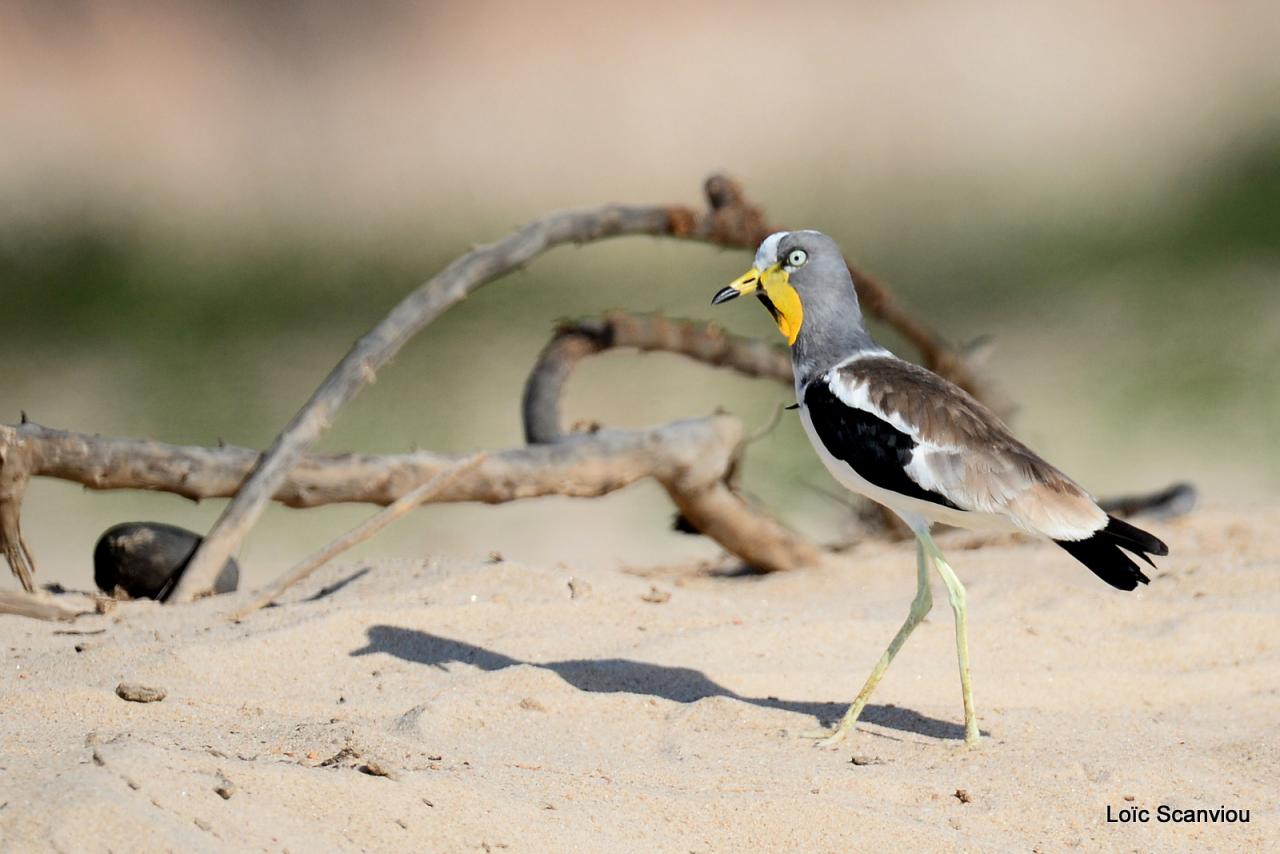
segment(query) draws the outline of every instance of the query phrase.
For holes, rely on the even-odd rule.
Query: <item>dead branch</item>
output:
[[[368,539],[394,521],[433,497],[447,485],[483,461],[485,454],[476,454],[441,472],[403,496],[353,529],[301,561],[273,582],[263,594],[228,618],[233,621],[238,621],[267,605],[293,585],[307,577],[341,553]]]
[[[739,183],[714,175],[705,186],[710,208],[700,213],[683,206],[607,206],[547,214],[500,241],[467,252],[402,300],[374,329],[358,340],[263,455],[196,552],[173,594],[173,602],[189,601],[208,590],[225,560],[234,554],[268,502],[286,480],[298,457],[312,445],[338,412],[412,336],[473,290],[527,263],[551,247],[568,242],[584,243],[614,236],[643,234],[707,240],[725,246],[753,248],[772,230],[759,208],[746,200]],[[921,351],[925,363],[972,391],[976,388],[960,360],[937,337],[905,315],[878,282],[853,269],[856,287],[866,300],[868,311],[897,326]]]
[[[727,367],[747,376],[771,378],[789,385],[794,381],[790,357],[782,348],[768,345],[758,340],[732,335],[711,324],[672,320],[659,315],[610,312],[600,318],[561,323],[541,353],[525,384],[522,402],[522,414],[526,441],[531,444],[553,443],[563,436],[559,407],[563,389],[576,364],[584,357],[615,348],[676,353],[709,365]]]
[[[642,431],[603,431],[550,446],[530,446],[489,452],[483,462],[465,477],[448,485],[428,503],[477,502],[494,504],[547,495],[590,497],[602,495],[649,476],[676,484],[703,484],[727,468],[743,429],[738,421],[729,415],[674,422]],[[234,496],[259,456],[255,450],[233,446],[211,448],[173,445],[146,439],[111,438],[54,429],[31,422],[20,425],[0,425],[0,448],[21,450],[5,459],[4,467],[20,467],[25,477],[45,476],[77,483],[91,490],[135,489],[167,492],[194,500]],[[419,451],[406,454],[363,454],[305,455],[272,499],[291,508],[307,508],[339,503],[367,503],[386,507],[422,483],[460,462],[465,456]]]
[[[734,467],[744,434],[741,422],[729,415],[717,415],[636,431],[607,430],[554,443],[489,452],[477,466],[443,485],[425,503],[472,502],[499,503],[547,495],[594,498],[648,477],[660,482],[678,508],[704,532],[746,563],[765,570],[787,569],[824,563],[824,553],[777,522],[754,511],[730,492],[724,482]],[[0,481],[24,484],[33,476],[51,477],[77,483],[94,490],[136,489],[168,492],[195,500],[234,496],[254,466],[259,453],[247,448],[178,446],[144,439],[109,438],[53,429],[30,422],[18,425],[0,425]],[[272,498],[295,509],[350,502],[390,505],[425,482],[459,464],[461,456],[422,451],[399,455],[303,455]],[[22,536],[0,528],[0,543],[8,553],[10,536]],[[17,489],[8,499],[20,505],[23,490]]]

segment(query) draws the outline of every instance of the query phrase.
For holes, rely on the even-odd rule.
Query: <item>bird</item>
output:
[[[1150,581],[1133,557],[1155,566],[1150,556],[1167,556],[1168,547],[1154,536],[1105,512],[1087,491],[1016,438],[1003,421],[969,393],[927,369],[899,357],[876,343],[868,333],[847,263],[836,241],[819,231],[777,231],[761,241],[750,270],[714,295],[712,306],[754,294],[770,314],[790,348],[797,408],[808,438],[828,471],[845,487],[887,507],[909,527],[917,541],[917,590],[907,617],[836,727],[808,734],[826,746],[838,744],[851,732],[875,689],[906,640],[933,607],[929,569],[936,571],[946,588],[953,613],[963,707],[965,744],[976,745],[980,738],[971,689],[965,588],[930,534],[934,524],[984,531],[1018,531],[1049,539],[1111,586],[1129,592]]]

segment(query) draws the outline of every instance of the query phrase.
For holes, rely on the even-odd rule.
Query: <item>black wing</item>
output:
[[[912,437],[873,413],[848,406],[835,395],[825,379],[820,378],[809,384],[804,393],[804,402],[817,435],[832,456],[848,464],[859,476],[876,486],[899,494],[956,509],[961,509],[942,494],[921,488],[906,472],[906,466],[910,463],[917,444]]]

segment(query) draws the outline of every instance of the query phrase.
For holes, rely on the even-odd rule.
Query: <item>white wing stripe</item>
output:
[[[890,424],[900,431],[911,436],[913,440],[919,442],[918,431],[896,414],[886,414],[871,402],[868,392],[868,384],[864,381],[850,383],[841,376],[837,369],[824,376],[821,381],[826,381],[837,398],[847,406],[869,413]]]

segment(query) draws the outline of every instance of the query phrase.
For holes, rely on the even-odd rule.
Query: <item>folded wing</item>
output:
[[[903,473],[918,490],[937,495],[959,509],[1003,515],[1022,529],[1056,539],[1074,540],[1087,538],[1107,525],[1107,516],[1084,489],[1017,440],[999,418],[966,392],[925,369],[892,356],[856,359],[828,374],[829,389],[849,408],[874,416],[909,438],[913,446],[903,463]]]

